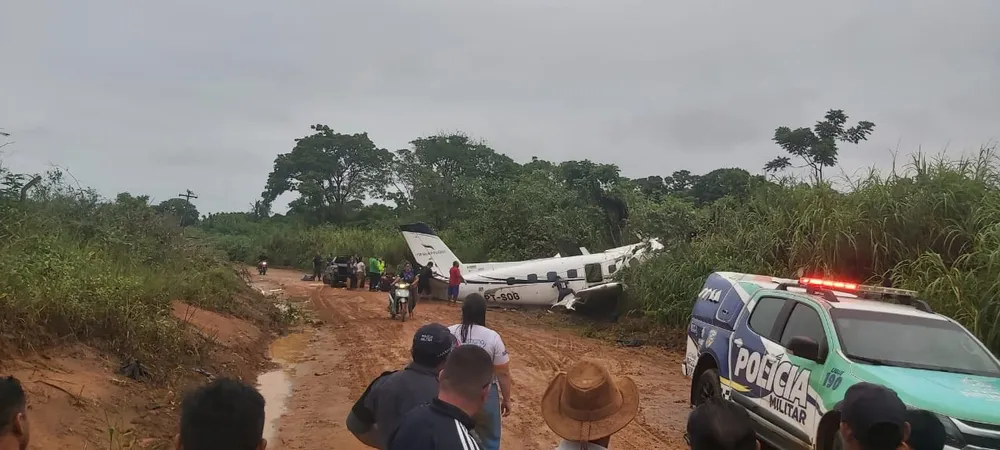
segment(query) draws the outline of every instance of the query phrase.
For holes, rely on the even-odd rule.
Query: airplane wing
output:
[[[580,250],[582,255],[589,255],[590,253],[586,247],[579,247],[579,251]]]
[[[582,290],[576,291],[572,294],[568,295],[560,301],[552,305],[552,308],[562,306],[569,310],[575,310],[575,305],[585,303],[588,297],[596,293],[612,293],[616,291],[619,293],[626,287],[624,283],[616,281],[606,283],[593,286]]]

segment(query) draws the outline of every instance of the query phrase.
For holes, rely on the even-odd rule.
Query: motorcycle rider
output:
[[[411,271],[409,280],[406,273],[394,276],[391,282],[390,298],[392,302],[396,302],[395,291],[396,291],[395,287],[400,283],[409,283],[408,289],[410,293],[408,301],[408,313],[412,319],[416,301],[417,303],[416,286],[416,279],[413,279],[412,269]]]

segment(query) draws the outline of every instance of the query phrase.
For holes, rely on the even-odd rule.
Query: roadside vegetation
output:
[[[991,146],[976,154],[945,158],[925,154],[902,155],[891,170],[871,171],[856,177],[830,176],[841,150],[852,151],[875,130],[875,123],[860,121],[852,126],[843,111],[831,110],[811,127],[778,127],[773,135],[777,154],[771,161],[762,161],[762,171],[725,167],[699,175],[674,169],[670,175],[630,179],[621,175],[617,165],[583,161],[548,162],[537,158],[522,164],[461,133],[413,139],[409,149],[381,150],[364,134],[341,134],[321,124],[277,157],[261,198],[247,213],[210,214],[197,227],[221,246],[234,261],[251,262],[264,254],[276,265],[306,267],[317,252],[325,256],[352,253],[384,255],[392,263],[405,258],[406,248],[396,228],[400,222],[425,221],[441,234],[462,260],[515,260],[565,254],[580,246],[595,250],[636,242],[640,236],[660,236],[668,249],[648,263],[621,273],[630,287],[628,308],[668,327],[685,327],[691,303],[706,275],[716,269],[795,277],[802,273],[880,284],[888,277],[894,287],[917,289],[936,310],[958,319],[996,351],[1000,351],[1000,163]],[[271,204],[287,191],[298,195],[285,214],[271,214]],[[670,168],[650,169],[664,175]]]
[[[245,317],[268,318],[268,304],[252,301],[255,295],[216,244],[190,238],[182,226],[195,223],[198,214],[191,215],[191,204],[180,198],[150,206],[148,197],[121,193],[111,201],[67,181],[59,170],[38,176],[14,173],[0,165],[0,348],[2,354],[25,349],[38,349],[73,341],[87,342],[125,361],[137,359],[155,376],[162,375],[196,353],[203,342],[193,338],[179,322],[170,318],[170,302],[176,300]]]

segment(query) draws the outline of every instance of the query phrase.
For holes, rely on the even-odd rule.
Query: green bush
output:
[[[0,167],[0,175],[8,175],[6,190],[0,189],[0,328],[0,338],[24,348],[45,346],[70,338],[91,342],[123,358],[136,358],[153,367],[165,368],[192,351],[192,345],[177,322],[170,317],[170,301],[181,300],[215,310],[246,314],[245,306],[233,303],[233,294],[249,289],[222,253],[212,246],[186,237],[174,218],[159,215],[148,204],[148,198],[121,194],[115,201],[105,201],[90,191],[67,187],[55,173],[22,202],[10,187],[17,181]]]
[[[953,159],[915,156],[900,174],[894,171],[884,175],[873,172],[853,183],[848,191],[841,192],[824,185],[816,186],[794,183],[759,187],[745,200],[724,199],[698,211],[697,234],[690,242],[675,241],[647,264],[629,268],[622,274],[630,288],[630,295],[647,313],[668,326],[683,326],[689,319],[690,307],[706,276],[713,271],[731,271],[794,277],[804,273],[878,284],[887,276],[896,287],[918,289],[935,310],[955,318],[983,340],[995,352],[1000,352],[1000,207],[1000,166],[992,149],[985,149],[976,157]]]

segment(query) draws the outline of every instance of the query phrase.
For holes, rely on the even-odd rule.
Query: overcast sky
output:
[[[0,0],[0,126],[18,142],[4,149],[3,163],[20,171],[42,171],[51,163],[67,168],[82,182],[109,196],[124,190],[165,200],[188,188],[196,192],[200,211],[243,210],[260,195],[276,154],[289,151],[310,124],[324,123],[341,132],[368,132],[378,147],[405,148],[411,139],[444,131],[464,130],[523,163],[534,156],[557,161],[583,158],[618,164],[626,176],[665,175],[684,168],[698,174],[726,165],[757,171],[780,151],[770,140],[775,126],[810,126],[830,108],[843,108],[852,119],[877,123],[871,141],[841,150],[841,164],[845,171],[890,163],[890,150],[970,151],[1000,135],[1000,0],[813,1],[527,0],[486,1],[434,0],[175,0],[159,2],[128,0]]]

